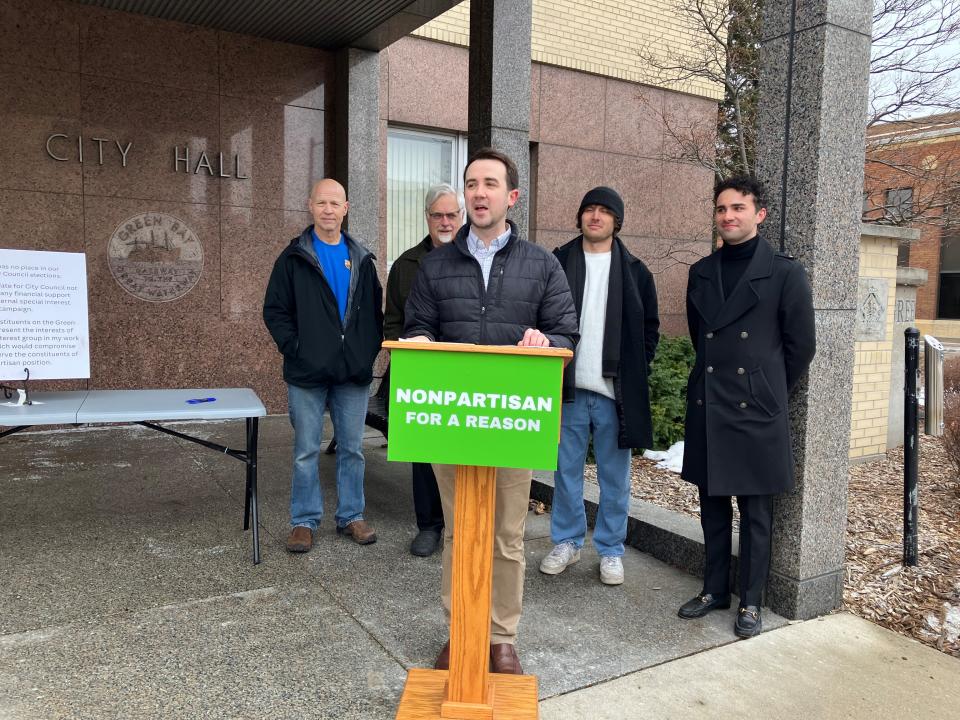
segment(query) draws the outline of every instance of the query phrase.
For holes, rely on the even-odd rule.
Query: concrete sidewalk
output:
[[[960,717],[960,661],[850,614],[840,613],[814,620],[795,623],[744,642],[733,643],[541,702],[541,720],[651,718],[662,720],[688,720],[692,718],[739,718],[743,720],[837,720],[885,717],[907,717],[943,720]]]
[[[447,634],[439,602],[440,557],[414,558],[406,548],[415,531],[407,465],[386,463],[382,437],[372,433],[367,438],[367,516],[381,538],[374,546],[360,547],[334,533],[332,519],[323,522],[314,551],[303,557],[285,553],[292,434],[286,417],[272,417],[262,423],[260,470],[263,564],[251,565],[249,533],[242,532],[243,466],[237,461],[186,442],[134,426],[19,434],[0,440],[0,720],[79,718],[393,718],[408,667],[429,666]],[[632,549],[624,559],[628,582],[617,588],[598,583],[598,560],[589,545],[581,562],[558,577],[543,576],[535,568],[549,548],[549,516],[528,516],[528,568],[519,651],[526,670],[539,676],[543,718],[706,716],[701,710],[735,709],[745,717],[769,717],[778,704],[809,709],[815,700],[839,696],[847,712],[830,717],[867,717],[867,699],[891,711],[913,709],[914,688],[943,702],[940,718],[956,712],[960,662],[846,615],[792,626],[768,611],[763,615],[767,633],[749,642],[734,642],[732,609],[691,623],[675,617],[676,607],[699,590],[700,580]],[[179,429],[237,447],[242,443],[241,423],[209,423]],[[321,469],[328,512],[332,514],[334,457],[324,457]],[[722,685],[748,689],[737,705],[719,690]],[[749,691],[756,677],[774,678],[775,689]],[[844,679],[862,667],[876,687]]]

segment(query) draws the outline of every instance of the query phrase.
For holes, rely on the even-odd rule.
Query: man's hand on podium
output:
[[[408,338],[399,338],[399,342],[434,342],[430,337],[424,335],[420,335]]]
[[[525,347],[549,347],[550,345],[549,339],[542,333],[535,328],[528,328],[524,333],[523,338],[518,342],[518,346]]]

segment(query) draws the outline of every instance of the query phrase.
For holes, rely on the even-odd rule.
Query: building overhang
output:
[[[166,0],[74,0],[83,4],[199,26],[212,29],[254,36],[281,42],[329,50],[351,47],[379,51],[456,5],[459,0],[315,0],[195,0],[191,2],[170,2]]]

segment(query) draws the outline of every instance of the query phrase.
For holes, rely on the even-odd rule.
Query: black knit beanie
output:
[[[600,205],[607,208],[613,213],[617,220],[617,226],[622,227],[624,216],[624,204],[622,198],[616,191],[609,187],[603,186],[599,186],[594,188],[586,193],[581,202],[577,215],[577,227],[580,228],[582,213],[586,207],[592,205]]]

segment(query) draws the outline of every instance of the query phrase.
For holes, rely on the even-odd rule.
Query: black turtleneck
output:
[[[720,248],[721,258],[721,271],[722,287],[724,298],[728,298],[742,276],[755,252],[759,239],[759,234],[749,240],[735,245],[725,244]]]

